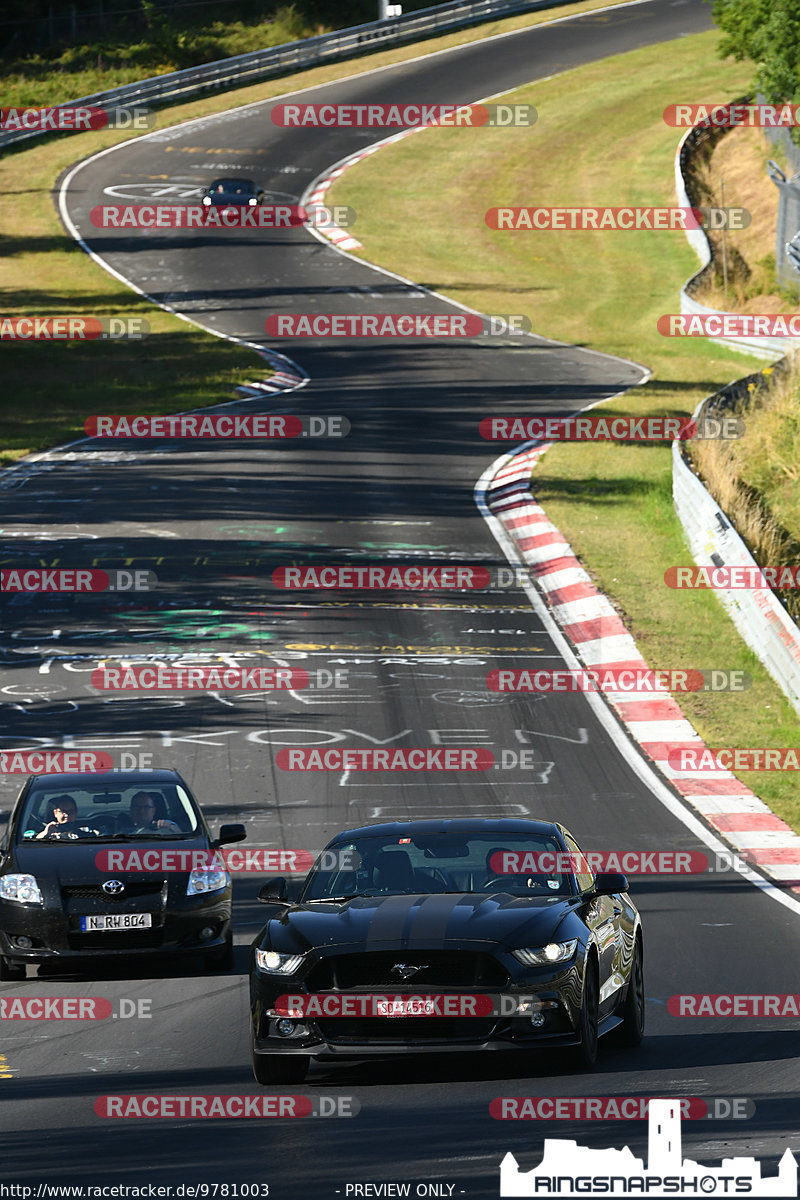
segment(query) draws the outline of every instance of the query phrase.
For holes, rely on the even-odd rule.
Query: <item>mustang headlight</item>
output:
[[[226,888],[231,880],[227,871],[219,869],[196,868],[191,871],[187,886],[187,895],[194,895],[214,892]]]
[[[35,877],[29,874],[8,874],[0,877],[0,898],[27,904],[43,904],[43,899]]]
[[[268,974],[287,975],[295,973],[303,962],[305,955],[289,955],[270,950],[267,951],[256,949],[256,961],[258,968]]]
[[[550,943],[541,948],[531,949],[527,948],[515,950],[512,952],[517,959],[526,966],[551,965],[565,962],[571,959],[576,951],[577,939],[572,939],[566,942]]]

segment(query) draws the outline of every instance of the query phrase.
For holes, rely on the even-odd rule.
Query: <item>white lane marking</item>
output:
[[[625,732],[617,717],[597,693],[585,692],[584,696],[598,721],[608,734],[620,755],[656,799],[700,841],[715,853],[730,853],[730,847],[713,835],[665,786]],[[516,449],[514,453],[502,455],[489,466],[475,485],[474,496],[478,508],[510,564],[521,565],[523,561],[511,536],[500,521],[488,507],[487,492],[499,466],[518,454],[523,453],[536,443],[526,443]],[[577,671],[584,668],[573,649],[533,585],[524,582],[522,586],[545,630],[559,650],[567,667]],[[743,865],[734,864],[734,869],[744,878],[771,898],[800,916],[800,901],[786,895],[774,884]]]
[[[64,178],[58,192],[59,211],[66,227],[84,251],[107,272],[158,307],[171,312],[179,318],[224,339],[259,350],[259,345],[236,336],[226,334],[203,325],[168,305],[161,303],[111,266],[98,254],[91,250],[79,234],[67,211],[66,198],[67,189],[78,172],[100,158],[130,144],[126,141],[100,151],[75,165]],[[141,135],[136,140],[170,141],[175,130],[195,126],[224,124],[228,120],[236,120],[240,114],[252,108],[275,103],[285,97],[301,95],[324,85],[317,84],[292,92],[284,93],[203,117],[196,118]],[[391,64],[348,75],[334,82],[345,83],[374,73],[405,67],[409,64],[459,50],[464,48],[457,46],[442,49]],[[556,18],[532,27],[508,31],[471,42],[466,46],[478,46],[488,42],[527,33],[532,28],[543,28],[587,16],[583,13]],[[652,3],[652,0],[623,0],[623,2],[592,11],[592,15]],[[400,281],[412,288],[420,289],[418,283],[370,263],[363,263],[369,269]],[[422,289],[418,293],[432,295],[463,311],[474,313],[478,311],[428,289]],[[320,235],[319,231],[312,227],[308,231],[332,250],[352,259],[350,255]],[[555,346],[575,346],[539,335],[525,334],[537,342]],[[645,383],[652,373],[640,364],[618,357],[617,361],[638,367],[644,373],[640,383]],[[507,94],[511,89],[506,89],[481,99],[466,103],[481,103]],[[608,358],[608,354],[588,348],[582,348],[582,353]],[[388,139],[381,139],[365,149],[371,150],[394,138],[396,134]],[[535,79],[529,82],[542,83],[556,77],[552,75]],[[337,166],[335,164],[317,178],[322,179]],[[304,387],[310,380],[306,375],[297,387]],[[315,180],[303,195],[308,195],[314,190]],[[300,374],[305,375],[301,368],[287,358]],[[556,73],[560,78],[571,71]]]

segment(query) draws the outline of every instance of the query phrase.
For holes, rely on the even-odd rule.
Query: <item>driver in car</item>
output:
[[[53,798],[50,803],[53,819],[45,825],[44,829],[36,835],[37,839],[53,838],[74,840],[85,836],[99,836],[99,831],[87,825],[79,823],[77,819],[77,803],[68,793]]]
[[[130,806],[130,817],[134,827],[134,832],[180,832],[179,826],[174,822],[166,818],[156,819],[156,803],[151,793],[142,791],[135,794],[132,798]]]

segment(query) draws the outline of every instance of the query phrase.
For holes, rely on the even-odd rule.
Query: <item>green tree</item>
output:
[[[800,0],[714,0],[712,8],[713,18],[723,34],[718,49],[721,58],[731,56],[739,60],[750,59],[756,66],[755,87],[772,103],[796,101],[800,92]]]

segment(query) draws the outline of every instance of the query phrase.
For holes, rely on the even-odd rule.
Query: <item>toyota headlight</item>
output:
[[[43,904],[43,899],[35,877],[29,874],[8,874],[0,877],[0,898],[26,904]]]
[[[257,966],[267,974],[288,975],[293,974],[298,970],[304,959],[304,955],[294,955],[282,954],[271,950],[265,951],[257,948],[255,957]]]
[[[230,877],[227,871],[220,869],[196,868],[191,871],[187,886],[187,895],[205,894],[221,890],[227,887],[230,881]]]
[[[548,944],[543,947],[534,949],[529,948],[519,949],[512,952],[519,961],[527,966],[552,965],[569,961],[575,953],[578,939],[572,939],[568,941],[558,943],[554,942]]]

